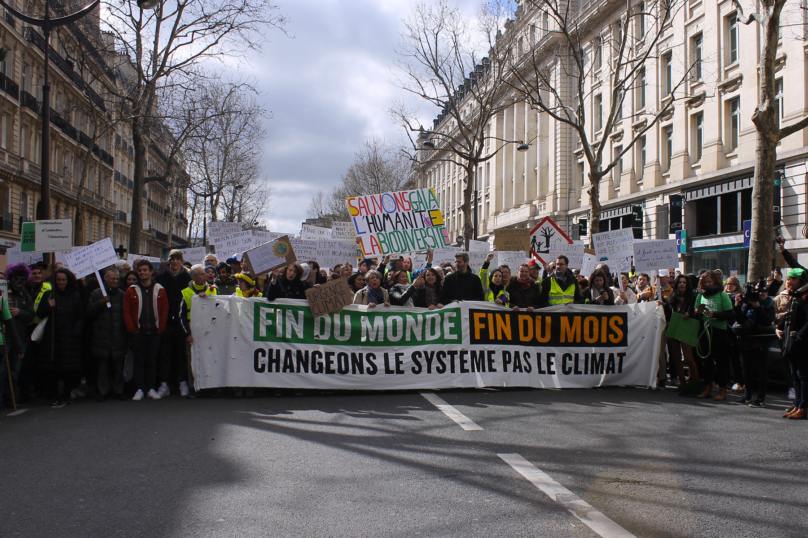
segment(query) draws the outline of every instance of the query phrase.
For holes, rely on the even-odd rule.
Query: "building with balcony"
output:
[[[656,14],[657,2],[632,2],[627,58],[641,53],[660,19],[663,33],[632,88],[628,89],[611,136],[602,138],[603,116],[610,108],[613,91],[608,65],[615,60],[613,43],[622,41],[622,22],[626,16],[626,2],[583,0],[570,2],[588,61],[584,77],[588,138],[597,145],[606,144],[603,163],[609,163],[671,98],[674,108],[640,138],[600,183],[601,220],[598,232],[632,226],[632,207],[642,207],[643,227],[634,229],[635,237],[674,239],[670,225],[670,198],[682,196],[688,252],[681,260],[687,272],[710,267],[746,275],[748,250],[743,247],[743,222],[750,219],[756,133],[751,117],[757,105],[761,31],[757,24],[739,25],[737,9],[729,1],[685,0],[671,2],[676,6],[667,20],[637,13]],[[499,228],[532,227],[547,215],[573,237],[579,220],[590,220],[589,172],[577,134],[570,127],[528,107],[511,88],[501,99],[517,101],[489,122],[491,137],[529,141],[530,150],[518,153],[510,143],[477,169],[479,238],[492,239]],[[806,223],[808,152],[808,129],[782,140],[778,148],[778,179],[775,183],[776,224],[802,263],[808,262],[808,229]],[[566,44],[552,18],[527,2],[519,2],[515,17],[507,22],[497,45],[511,46],[527,61],[537,60],[562,93],[570,91],[574,81],[559,49]],[[806,51],[808,47],[808,17],[797,5],[793,13],[785,13],[777,57],[777,103],[781,124],[788,126],[808,114]],[[458,164],[437,160],[449,155],[438,146],[420,151],[422,184],[436,189],[451,236],[462,235],[463,219],[461,208],[465,174]],[[445,111],[434,120],[432,132],[451,133],[452,119]]]

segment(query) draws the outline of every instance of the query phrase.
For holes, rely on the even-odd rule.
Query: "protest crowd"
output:
[[[563,255],[543,266],[533,259],[516,267],[490,265],[495,255],[490,254],[477,272],[470,270],[468,252],[457,252],[453,263],[432,264],[433,251],[429,248],[425,265],[415,269],[411,258],[383,256],[378,264],[373,258],[324,269],[314,260],[295,262],[257,278],[236,256],[220,261],[211,253],[197,264],[184,259],[182,251],[172,250],[158,268],[148,259],[136,259],[133,266],[123,259],[101,271],[103,287],[94,275],[79,279],[67,268],[40,264],[12,264],[3,271],[9,291],[2,304],[4,354],[9,360],[0,371],[3,402],[11,406],[10,373],[17,404],[39,401],[58,408],[82,398],[133,400],[159,400],[177,392],[184,397],[255,396],[255,389],[208,389],[196,394],[193,388],[191,306],[195,295],[226,295],[272,301],[279,299],[306,299],[306,291],[345,278],[356,303],[371,309],[407,307],[435,310],[459,301],[486,301],[517,311],[532,311],[557,305],[584,304],[606,307],[656,301],[663,308],[669,325],[659,354],[658,387],[677,386],[681,394],[724,401],[732,391],[749,407],[765,407],[770,349],[783,355],[792,403],[783,418],[808,419],[808,273],[785,248],[785,240],[777,239],[790,270],[775,270],[769,278],[741,287],[737,277],[706,269],[687,275],[671,268],[654,274],[612,271],[606,262],[587,275],[569,266],[569,259]],[[696,320],[686,332],[679,323]]]

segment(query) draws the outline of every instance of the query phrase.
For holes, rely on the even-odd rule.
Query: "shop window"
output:
[[[718,233],[717,220],[717,205],[718,197],[712,197],[696,200],[696,213],[697,217],[696,236],[714,235]]]

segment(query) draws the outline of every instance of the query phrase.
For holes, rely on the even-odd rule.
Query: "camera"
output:
[[[761,300],[760,294],[766,292],[767,292],[767,286],[766,279],[762,278],[755,282],[747,282],[742,296],[743,302],[748,304],[753,303],[759,303]]]

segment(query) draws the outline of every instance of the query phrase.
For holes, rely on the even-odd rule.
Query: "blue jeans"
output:
[[[152,389],[156,389],[157,367],[160,351],[161,334],[157,333],[144,334],[139,332],[139,333],[132,335],[132,350],[134,357],[134,376],[136,387],[146,393]]]

